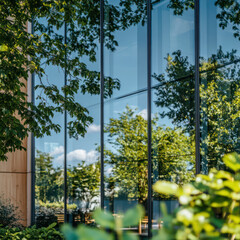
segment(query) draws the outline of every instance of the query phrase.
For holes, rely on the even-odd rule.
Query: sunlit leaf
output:
[[[153,186],[153,188],[156,192],[168,195],[175,195],[177,193],[178,189],[178,185],[174,183],[163,181],[160,181],[156,182]]]
[[[236,172],[240,170],[240,158],[238,154],[237,153],[234,153],[230,154],[226,154],[223,158],[223,160],[226,165],[227,166],[231,169]]]

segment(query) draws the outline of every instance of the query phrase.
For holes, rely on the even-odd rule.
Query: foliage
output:
[[[40,206],[46,208],[59,210],[57,209],[63,209],[64,207],[64,202],[53,202],[45,201],[47,202],[38,201],[38,202]],[[68,211],[69,210],[75,210],[77,207],[77,205],[75,204],[67,204]]]
[[[85,208],[87,213],[88,212],[93,209],[94,204],[98,203],[98,199],[100,188],[100,162],[95,163],[91,164],[87,164],[86,162],[82,161],[82,162],[78,164],[78,165],[68,169],[68,173],[67,173],[69,181],[69,195],[70,199],[74,199],[74,200],[82,203],[83,205],[85,202],[85,206],[81,206],[82,209]]]
[[[21,226],[20,222],[19,222],[21,219],[19,215],[18,208],[14,206],[14,205],[10,203],[10,200],[3,199],[1,196],[0,201],[0,226],[7,227]]]
[[[108,143],[105,148],[105,162],[108,167],[112,168],[110,175],[105,178],[108,183],[108,191],[105,195],[115,195],[113,197],[124,196],[131,200],[137,199],[142,204],[146,201],[148,192],[147,167],[148,152],[147,141],[147,121],[135,110],[127,106],[125,111],[120,114],[118,118],[111,118],[109,123],[104,130],[108,135]],[[185,135],[181,129],[164,128],[157,126],[159,118],[155,116],[152,121],[152,135],[153,163],[154,181],[161,179],[170,180],[174,181],[180,185],[190,181],[194,175],[194,142],[192,137]]]
[[[99,209],[96,210],[94,214],[94,218],[99,228],[95,228],[89,227],[83,225],[79,226],[77,230],[72,229],[72,227],[65,225],[62,230],[67,240],[111,240],[115,239],[122,240],[139,240],[137,235],[123,230],[123,227],[136,226],[140,220],[144,215],[143,207],[138,205],[133,209],[128,210],[124,216],[119,215],[115,217],[109,212],[105,212]]]
[[[64,239],[62,233],[61,233],[54,228],[56,224],[52,224],[46,228],[41,228],[31,227],[23,229],[15,228],[4,228],[0,227],[0,239],[5,240],[42,240],[51,239],[58,240],[62,240]]]
[[[35,177],[36,175],[35,186],[36,197],[39,201],[47,203],[47,201],[54,202],[60,202],[64,193],[64,185],[63,170],[59,168],[54,168],[53,163],[53,158],[50,154],[37,151],[36,154],[35,160],[36,172]]]
[[[177,197],[181,206],[177,209],[173,215],[168,215],[164,206],[162,206],[162,210],[165,216],[163,218],[163,226],[160,230],[157,236],[152,239],[170,240],[174,239],[179,240],[187,240],[214,239],[218,240],[223,239],[240,239],[240,215],[239,217],[240,207],[240,155],[234,153],[225,155],[223,159],[227,169],[226,171],[217,171],[216,169],[212,169],[208,175],[198,175],[195,182],[185,185],[181,187],[175,184],[168,182],[157,182],[154,186],[154,190],[163,194],[171,194]]]
[[[201,135],[202,140],[201,145],[201,155],[204,157],[202,162],[207,162],[205,168],[210,168],[215,167],[221,170],[224,166],[221,160],[222,152],[230,152],[237,151],[240,147],[239,143],[240,109],[239,93],[240,95],[239,78],[240,70],[239,59],[236,54],[235,49],[228,53],[224,53],[220,47],[216,55],[213,55],[207,59],[201,59],[200,67],[201,79],[200,91],[201,105],[201,118],[202,122]],[[193,136],[195,131],[195,117],[194,94],[195,89],[194,76],[194,66],[189,62],[188,57],[182,56],[181,51],[177,51],[170,55],[166,59],[167,63],[166,74],[154,74],[153,77],[160,83],[155,92],[157,98],[155,102],[156,106],[166,109],[160,113],[161,118],[167,117],[171,119],[173,124],[181,128],[188,133]],[[204,161],[205,157],[208,161]],[[180,81],[175,81],[177,79]]]
[[[85,55],[90,61],[95,63],[100,32],[100,1],[59,1],[23,0],[12,1],[2,0],[0,6],[0,20],[1,24],[0,31],[0,103],[0,144],[0,160],[7,160],[5,153],[24,149],[21,142],[31,131],[37,137],[41,137],[45,134],[50,135],[52,131],[60,132],[60,125],[53,122],[53,116],[66,110],[74,120],[68,122],[68,132],[71,137],[85,136],[87,126],[93,121],[87,109],[77,102],[74,97],[79,90],[84,94],[100,94],[100,74],[96,71],[90,71],[82,60]],[[142,3],[134,15],[129,14],[130,8],[124,11],[111,5],[108,6],[109,15],[114,14],[119,18],[114,18],[108,23],[115,27],[109,27],[106,36],[106,47],[113,48],[116,43],[111,32],[116,29],[125,28],[134,22],[142,21],[140,16]],[[54,84],[45,74],[45,67],[50,65],[65,69],[67,76],[67,87],[60,83]],[[36,105],[30,102],[25,90],[29,76],[34,72],[41,82],[35,87],[42,93],[36,96]],[[120,85],[118,80],[106,76],[105,97],[110,96],[114,89],[119,89]],[[30,23],[34,23],[35,34],[28,33],[26,24]],[[67,26],[68,32],[66,45],[62,31],[65,22]],[[126,16],[131,16],[132,21],[126,21]]]
[[[56,215],[55,216],[56,212],[55,213],[54,209],[53,209],[41,207],[40,207],[36,209],[36,216],[35,223],[37,228],[46,227],[47,227],[53,223],[57,223],[58,221],[58,219]]]
[[[87,127],[93,120],[87,109],[75,100],[75,93],[90,94],[95,95],[100,93],[100,75],[98,71],[89,70],[88,66],[82,59],[87,58],[89,62],[95,62],[98,51],[100,35],[100,1],[82,1],[72,0],[68,1],[54,0],[47,1],[37,0],[18,0],[14,1],[2,0],[0,6],[0,20],[1,24],[0,31],[0,109],[0,160],[7,160],[6,153],[23,149],[22,140],[27,137],[29,132],[33,132],[36,137],[41,137],[45,134],[50,135],[52,131],[59,132],[61,128],[59,124],[53,122],[53,116],[57,113],[62,113],[67,110],[72,119],[67,125],[70,137],[84,136]],[[105,46],[113,51],[119,45],[115,38],[115,32],[125,30],[133,25],[146,23],[146,0],[120,0],[118,5],[105,1],[105,10],[108,21],[104,22],[105,40]],[[220,27],[224,29],[227,25],[232,25],[234,36],[239,38],[239,14],[240,4],[235,0],[216,0],[215,4],[220,10],[216,17],[218,18]],[[67,77],[67,85],[53,83],[52,79],[48,79],[45,70],[45,66],[55,66],[65,70]],[[40,82],[36,88],[40,89],[41,94],[36,95],[36,105],[32,104],[25,91],[29,77],[34,71]],[[173,9],[175,14],[181,14],[186,9],[194,7],[194,0],[170,0],[169,7]],[[105,97],[111,96],[114,90],[120,88],[120,80],[105,76]],[[26,24],[34,23],[35,32],[32,34],[27,31]],[[63,32],[65,22],[67,27],[67,35],[65,40]]]
[[[61,168],[53,166],[53,158],[50,154],[37,151],[35,160],[36,166],[36,174],[35,187],[36,197],[38,201],[38,205],[45,208],[50,208],[55,210],[55,212],[61,212],[64,208],[64,204],[62,200],[64,188],[64,184],[63,171]],[[75,211],[79,206],[80,201],[82,205],[85,202],[85,208],[88,213],[92,209],[92,205],[97,202],[96,198],[99,194],[100,182],[100,162],[92,164],[87,164],[83,161],[77,165],[67,169],[68,183],[68,195],[70,199],[74,199],[77,203],[68,204],[68,210]]]

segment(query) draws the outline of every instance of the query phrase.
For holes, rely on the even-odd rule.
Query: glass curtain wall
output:
[[[71,115],[64,119],[64,114],[54,115],[54,121],[62,127],[61,132],[35,141],[35,186],[36,220],[42,211],[48,210],[60,222],[66,221],[76,225],[80,223],[93,224],[92,213],[95,208],[100,206],[117,216],[139,203],[144,206],[146,214],[138,226],[128,228],[143,236],[147,236],[162,226],[159,203],[165,202],[170,213],[179,205],[172,197],[149,192],[155,182],[159,180],[171,181],[181,185],[194,180],[196,172],[207,173],[211,167],[224,168],[221,158],[225,153],[235,151],[240,152],[240,100],[239,40],[237,19],[231,18],[232,10],[228,6],[215,4],[216,1],[196,0],[191,5],[185,1],[159,0],[140,0],[136,1],[110,0],[101,0],[103,4],[96,7],[98,14],[94,23],[90,21],[89,26],[80,22],[77,27],[85,33],[89,31],[89,39],[81,38],[75,42],[84,42],[83,46],[93,46],[93,52],[86,54],[80,54],[81,68],[77,75],[83,84],[74,99],[87,109],[94,120],[86,130],[86,135],[77,139],[69,138],[64,131],[72,120]],[[68,69],[60,69],[48,65],[46,82],[50,79],[61,88],[65,83],[65,72],[68,80],[72,77]],[[89,77],[93,79],[87,87],[97,87],[98,91],[87,94],[83,87]],[[81,51],[79,44],[79,49],[66,56],[67,61],[74,61]],[[100,27],[100,9],[105,15]],[[40,100],[37,96],[43,93],[35,90],[36,102]],[[67,31],[68,41],[75,36]],[[200,8],[194,8],[194,3],[200,3]],[[64,28],[57,31],[63,37]],[[68,179],[65,186],[63,178]],[[86,11],[83,15],[78,17],[86,17]],[[40,80],[36,76],[35,83]],[[64,170],[64,160],[67,166]],[[95,36],[91,30],[96,31]]]

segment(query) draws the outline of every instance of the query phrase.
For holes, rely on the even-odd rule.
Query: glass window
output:
[[[195,171],[195,122],[194,89],[195,85],[194,72],[194,9],[189,9],[181,15],[175,14],[174,9],[170,7],[170,1],[154,1],[152,12],[152,157],[153,183],[159,180],[164,180],[174,182],[180,185],[190,182],[194,179]],[[157,229],[162,225],[161,221],[160,202],[165,202],[169,213],[172,212],[179,204],[173,197],[157,194],[153,191],[153,230]]]
[[[142,204],[146,210],[146,215],[138,226],[128,226],[140,234],[147,235],[148,223],[147,210],[148,184],[147,177],[148,173],[147,144],[147,44],[147,28],[145,18],[146,1],[134,1],[130,4],[129,8],[123,4],[123,1],[110,1],[105,7],[105,52],[104,56],[105,92],[109,86],[105,79],[117,79],[119,83],[119,89],[114,91],[112,95],[105,99],[104,104],[104,205],[105,209],[109,210],[116,216],[124,212],[138,203]]]
[[[200,84],[201,108],[201,146],[202,170],[205,174],[210,168],[214,167],[220,169],[225,168],[221,160],[223,155],[228,152],[240,151],[239,120],[239,94],[240,90],[239,85],[240,84],[239,75],[240,71],[239,66],[239,52],[240,50],[239,39],[235,37],[234,23],[227,19],[226,21],[227,25],[223,28],[221,26],[224,14],[229,12],[229,8],[225,3],[220,7],[215,5],[212,1],[204,0],[200,2],[200,16],[201,36],[200,47],[201,51],[200,68],[201,83]],[[238,22],[235,26],[239,26]]]
[[[51,136],[46,136],[35,140],[35,195],[36,217],[35,221],[38,226],[45,226],[49,225],[48,218],[63,224],[64,220],[64,174],[63,169],[64,163],[63,158],[59,157],[64,153],[64,118],[63,114],[58,113],[53,116],[53,122],[60,125],[61,129],[60,133],[51,132]],[[64,73],[63,69],[50,65],[44,66],[44,58],[42,62],[46,75],[41,78],[41,82],[47,85],[54,84],[60,89],[64,84]],[[45,96],[43,91],[38,89],[34,92],[36,97],[35,102],[37,105],[40,101],[44,101],[48,104],[52,104]],[[35,78],[35,85],[40,84],[40,80],[37,75]],[[62,29],[55,32],[60,35],[63,35],[64,30]],[[42,97],[42,99],[38,99],[38,95]],[[46,23],[42,20],[43,23]]]

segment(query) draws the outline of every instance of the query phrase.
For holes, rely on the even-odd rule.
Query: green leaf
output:
[[[55,223],[50,224],[47,228],[47,230],[49,230],[53,228],[58,224],[54,222]]]
[[[140,220],[140,219],[144,217],[144,209],[141,205],[137,205],[136,207],[131,209],[126,212],[123,218],[123,227],[134,226],[138,224]]]
[[[79,240],[79,238],[76,232],[70,225],[66,224],[62,226],[61,230],[63,233],[66,239],[67,240]]]
[[[8,50],[8,49],[7,45],[3,44],[4,45],[0,45],[0,52],[3,52]]]
[[[137,234],[135,233],[136,234],[128,232],[123,232],[123,240],[138,240],[139,238]]]
[[[227,167],[228,167],[234,171],[236,172],[240,170],[240,158],[238,154],[236,153],[232,153],[230,154],[226,154],[223,158],[223,160]]]
[[[96,209],[94,213],[94,218],[96,222],[96,223],[105,228],[108,228],[113,230],[114,228],[115,230],[115,225],[114,218],[112,214],[108,212],[106,212],[100,209]]]
[[[224,181],[224,186],[225,186],[237,193],[240,192],[240,182],[238,181]]]
[[[177,184],[165,181],[160,181],[156,182],[153,186],[153,188],[156,192],[161,193],[167,195],[176,195],[177,192],[179,187],[178,186]]]
[[[220,171],[217,172],[215,177],[218,178],[231,180],[232,178],[231,174],[225,171],[220,170]]]
[[[184,209],[180,209],[182,210],[178,211],[176,216],[178,221],[183,223],[186,227],[187,226],[193,221],[194,215],[192,209],[188,209],[186,208]]]
[[[168,214],[166,204],[165,202],[161,202],[160,204],[160,208],[163,215],[163,216],[167,216]]]
[[[112,234],[107,233],[102,230],[101,230],[94,228],[89,227],[82,225],[77,230],[77,234],[79,238],[79,240],[114,240],[114,238]]]
[[[214,208],[227,207],[230,205],[230,202],[216,197],[215,196],[214,201],[209,205]]]

